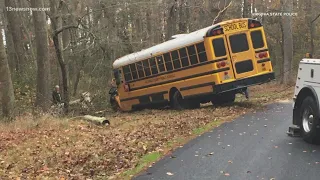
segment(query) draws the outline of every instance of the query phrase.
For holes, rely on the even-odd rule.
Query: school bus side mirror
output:
[[[308,58],[312,58],[312,54],[310,53],[306,53],[305,57]]]

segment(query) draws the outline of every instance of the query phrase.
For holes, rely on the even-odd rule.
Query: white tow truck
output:
[[[293,100],[293,126],[289,127],[288,135],[293,136],[301,136],[306,142],[314,144],[320,144],[320,103],[319,105],[320,97],[320,59],[312,59],[311,55],[307,53],[307,58],[300,61],[296,83],[294,95]]]

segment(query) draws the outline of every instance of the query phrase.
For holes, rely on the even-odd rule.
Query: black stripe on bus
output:
[[[214,82],[210,82],[208,83],[200,84],[192,86],[184,87],[179,90],[182,91],[193,89],[204,87],[208,86],[212,86],[216,84]]]
[[[254,52],[256,53],[259,53],[269,51],[268,49],[264,49],[260,50]]]
[[[161,85],[174,82],[176,81],[180,81],[189,79],[202,76],[213,74],[229,70],[231,69],[228,67],[226,68],[224,68],[216,70],[206,72],[193,75],[184,77],[182,78],[175,79],[159,83],[149,85],[136,88],[132,88],[131,91],[133,91],[146,88],[150,87],[155,86]]]
[[[268,59],[262,59],[257,61],[257,63],[261,63],[268,62],[270,61],[269,57]]]
[[[141,96],[137,96],[123,99],[120,99],[120,102],[133,100],[136,99],[141,99],[139,98],[143,99],[148,98],[151,96],[151,97],[154,96],[152,97],[159,96],[163,96],[163,95],[168,93],[168,91],[161,91],[163,92],[159,92],[145,95]]]
[[[192,68],[206,65],[222,61],[227,60],[227,58],[219,58],[221,59],[217,59],[209,61],[208,61],[201,63],[197,64],[182,68],[173,70],[171,71],[166,72],[157,74],[155,75],[150,76],[139,79],[128,81],[127,82],[127,83],[131,83],[139,81],[148,79],[163,75],[165,75],[171,73],[180,71]]]

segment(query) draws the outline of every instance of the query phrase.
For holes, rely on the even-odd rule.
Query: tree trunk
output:
[[[74,83],[73,96],[76,96],[79,83],[81,75],[81,69],[79,69],[76,75],[75,82]]]
[[[64,96],[65,110],[67,114],[69,107],[69,103],[70,97],[69,99],[68,84],[68,75],[67,71],[66,64],[63,57],[60,44],[58,35],[54,35],[53,38],[55,48],[58,61],[60,66],[62,76],[63,92]]]
[[[21,82],[25,76],[25,64],[26,60],[24,46],[22,41],[23,39],[21,28],[22,23],[19,14],[21,13],[14,11],[9,11],[7,12],[8,24],[10,28],[14,44],[14,46],[17,56],[16,69],[18,77],[18,81],[20,81]],[[5,6],[8,7],[16,7],[16,1],[14,0],[5,0]]]
[[[248,0],[243,0],[243,16],[242,14],[243,18],[248,18],[249,14],[249,10],[248,5],[249,5]]]
[[[10,72],[14,72],[16,65],[17,59],[17,55],[15,51],[12,35],[10,32],[12,31],[9,28],[9,26],[6,26],[5,31],[6,44],[8,56],[10,71]]]
[[[11,75],[5,50],[5,48],[3,42],[3,36],[1,32],[0,35],[0,91],[2,95],[1,101],[2,107],[2,112],[4,116],[10,118],[10,119],[14,118],[14,95],[13,86],[11,78]]]
[[[58,9],[56,5],[57,2],[54,0],[50,0],[50,4],[51,10],[52,13],[50,18],[51,22],[52,29],[54,33],[53,33],[52,37],[58,62],[60,67],[62,79],[62,85],[63,89],[62,93],[63,97],[63,101],[65,106],[65,113],[68,113],[69,109],[69,101],[70,101],[68,88],[69,90],[68,80],[67,65],[64,59],[64,58],[62,50],[63,45],[62,44],[62,39],[60,35],[62,32],[71,28],[75,28],[78,26],[60,27],[62,26],[61,17],[61,13]]]
[[[47,111],[51,105],[50,100],[51,99],[50,94],[50,84],[51,86],[50,77],[50,63],[49,59],[48,38],[47,29],[46,16],[45,12],[38,11],[34,11],[33,14],[34,25],[35,31],[35,36],[37,51],[37,86],[36,103],[35,105],[42,108],[42,110]],[[31,0],[31,6],[32,8],[36,8],[43,7],[43,0]]]
[[[293,44],[292,25],[292,16],[286,16],[286,15],[282,17],[283,31],[282,30],[283,38],[284,59],[283,66],[284,74],[283,79],[283,83],[285,84],[289,84],[291,81],[292,70],[291,70],[293,55]],[[283,4],[282,7],[284,7],[284,12],[286,12],[291,13],[293,9],[293,1],[291,0],[286,0],[286,4]]]

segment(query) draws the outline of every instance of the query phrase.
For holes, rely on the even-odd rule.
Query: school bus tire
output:
[[[172,96],[171,103],[172,108],[176,110],[181,110],[185,109],[184,105],[182,104],[184,104],[184,100],[181,94],[177,89],[176,91],[174,91]]]

